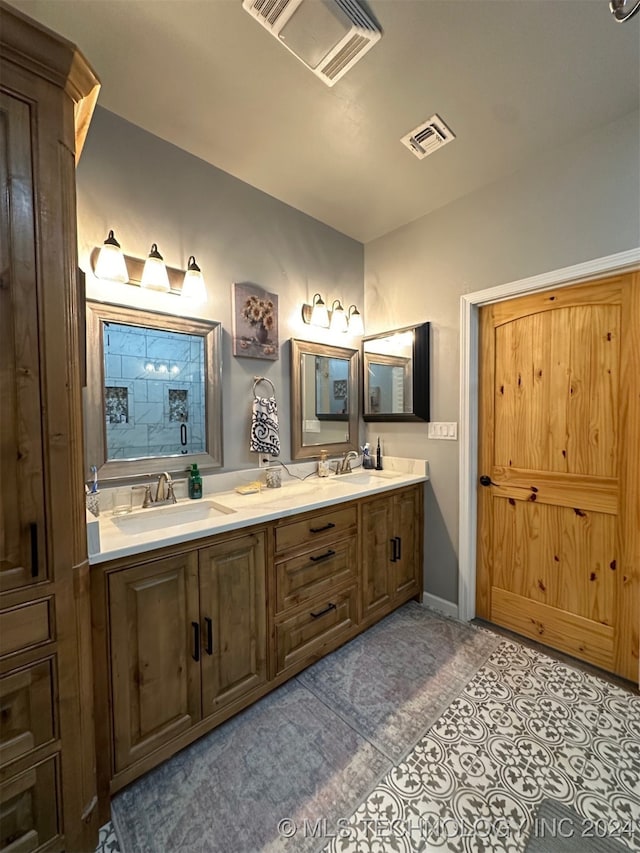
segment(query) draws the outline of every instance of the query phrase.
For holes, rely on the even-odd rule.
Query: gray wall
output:
[[[432,322],[431,417],[433,421],[459,421],[459,307],[460,295],[640,246],[640,137],[638,112],[583,137],[576,144],[550,151],[519,172],[420,219],[365,246],[365,321],[367,334],[428,320]],[[370,441],[380,435],[386,454],[428,458],[431,472],[425,503],[425,591],[448,601],[457,602],[458,494],[458,442],[427,440],[427,424],[372,424],[368,432]],[[446,155],[446,149],[433,157]]]
[[[87,296],[181,314],[185,309],[177,296],[151,293],[126,285],[106,285],[93,278],[88,257],[93,247],[102,244],[110,228],[114,230],[126,254],[144,259],[152,242],[156,242],[167,264],[184,270],[189,256],[194,253],[206,279],[209,301],[197,313],[189,309],[188,314],[221,321],[224,329],[223,376],[224,430],[224,469],[254,467],[257,455],[249,452],[249,428],[254,374],[268,376],[275,385],[279,411],[283,461],[290,460],[289,337],[328,342],[328,332],[313,330],[301,322],[300,309],[318,290],[327,301],[339,297],[345,306],[363,303],[363,245],[174,146],[100,108],[95,113],[77,173],[80,265],[87,274]],[[232,282],[252,282],[279,296],[280,360],[276,362],[232,356]],[[359,346],[358,339],[343,338],[341,346]]]

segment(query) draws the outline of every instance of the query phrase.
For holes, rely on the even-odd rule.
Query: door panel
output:
[[[640,274],[633,274],[515,299],[481,309],[480,473],[489,476],[491,483],[478,491],[477,614],[634,680],[638,673],[638,578],[640,555],[639,441],[640,421]]]
[[[198,624],[197,595],[197,555],[187,554],[158,560],[111,574],[108,579],[109,599],[115,754],[116,770],[121,770],[190,727],[200,716],[199,650],[194,648],[193,623]]]
[[[200,609],[202,637],[202,700],[204,717],[237,699],[266,681],[266,604],[265,581],[265,537],[264,532],[222,542],[199,552]]]

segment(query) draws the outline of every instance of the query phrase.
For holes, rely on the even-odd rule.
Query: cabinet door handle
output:
[[[314,562],[318,562],[323,561],[332,557],[335,556],[336,552],[330,548],[326,553],[316,556],[310,556],[310,561]]]
[[[399,537],[395,537],[395,538],[397,542],[397,553],[396,551],[397,560],[401,560],[402,556],[402,544],[401,537],[397,536]]]
[[[397,537],[392,537],[390,541],[392,547],[392,551],[391,562],[396,562],[398,558],[397,553]]]
[[[37,523],[30,523],[29,527],[30,529],[30,543],[31,565],[31,576],[34,578],[38,577],[39,571],[38,535],[38,527]]]
[[[321,527],[317,528],[310,528],[310,532],[314,534],[317,533],[334,528],[335,527],[335,523],[330,522],[325,525]]]
[[[206,650],[207,654],[212,655],[213,651],[213,640],[212,619],[208,617],[205,617],[205,621],[207,629],[207,639]]]
[[[337,609],[337,605],[333,603],[329,603],[325,609],[321,611],[316,613],[312,612],[310,613],[311,617],[315,619],[320,617],[333,610]]]
[[[194,661],[199,662],[200,658],[200,627],[199,622],[193,620],[192,624],[193,632],[193,641],[194,645],[193,650],[192,657]]]

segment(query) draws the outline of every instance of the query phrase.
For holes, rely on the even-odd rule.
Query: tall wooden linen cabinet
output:
[[[97,830],[89,588],[83,485],[80,322],[83,306],[77,285],[77,251],[75,189],[75,164],[98,93],[99,81],[76,47],[0,2],[0,849],[22,851],[86,851],[95,848]]]

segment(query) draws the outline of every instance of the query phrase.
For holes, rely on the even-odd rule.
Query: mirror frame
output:
[[[363,420],[373,422],[430,421],[430,361],[429,357],[430,339],[430,322],[418,324],[363,337],[362,341],[363,351]],[[414,333],[412,351],[412,384],[413,412],[397,413],[383,413],[375,414],[366,412],[366,401],[370,399],[369,372],[371,363],[385,363],[386,354],[366,353],[365,346],[367,341],[380,339],[411,331]]]
[[[358,450],[359,396],[359,350],[307,341],[291,338],[291,456],[292,460],[320,457],[321,450],[325,450],[330,454],[338,454],[353,450]],[[303,445],[302,367],[301,360],[303,355],[323,356],[329,358],[340,358],[348,361],[349,403],[348,426],[349,441],[312,445]],[[334,419],[343,421],[344,417]]]
[[[202,469],[220,467],[222,462],[222,328],[219,322],[178,316],[136,308],[91,300],[86,300],[87,361],[87,384],[84,390],[85,450],[86,479],[90,477],[91,465],[97,465],[99,479],[108,480],[126,479],[142,475],[154,475],[165,471],[176,474],[186,472],[188,466],[195,463]],[[166,331],[180,332],[204,338],[204,379],[206,452],[130,459],[107,459],[104,393],[104,359],[103,333],[105,321]]]

